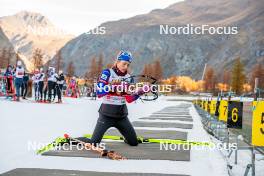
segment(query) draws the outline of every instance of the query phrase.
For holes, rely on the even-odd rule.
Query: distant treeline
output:
[[[249,73],[245,73],[244,66],[239,57],[234,61],[234,62],[231,70],[224,70],[220,73],[216,73],[212,66],[207,66],[204,76],[203,80],[194,80],[187,76],[181,76],[173,75],[168,78],[163,78],[163,69],[159,58],[155,59],[152,63],[145,64],[141,73],[136,73],[139,74],[150,75],[158,80],[160,83],[174,85],[173,91],[184,93],[196,91],[203,92],[209,92],[215,94],[220,91],[230,91],[234,92],[238,95],[245,93],[251,92],[254,88],[255,84],[255,78],[259,78],[259,83],[258,88],[264,90],[264,64],[259,63],[254,66]],[[67,77],[75,76],[76,67],[73,61],[70,62],[65,66],[60,49],[56,54],[53,60],[50,60],[44,64],[43,60],[44,54],[41,49],[37,48],[33,51],[31,60],[33,67],[33,71],[42,68],[46,69],[50,66],[55,67],[57,71],[65,69]],[[102,54],[98,56],[94,56],[88,64],[86,73],[83,76],[84,79],[92,81],[98,78],[101,72],[105,68],[112,68],[114,63],[105,63],[104,58]],[[0,68],[6,68],[9,63],[10,65],[12,55],[16,54],[18,60],[19,58],[17,53],[13,53],[12,48],[5,48],[0,50]]]

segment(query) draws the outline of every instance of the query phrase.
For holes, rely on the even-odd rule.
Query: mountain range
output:
[[[39,13],[26,11],[22,11],[14,15],[0,17],[0,25],[3,31],[8,38],[13,47],[25,64],[28,70],[33,70],[32,61],[32,56],[36,48],[42,49],[44,63],[51,59],[61,47],[65,45],[68,41],[75,36],[68,34],[64,31],[55,26],[50,22],[48,18]]]
[[[16,59],[16,53],[12,44],[9,40],[7,36],[4,33],[1,27],[0,28],[0,56],[3,57],[7,57],[7,54],[4,54],[5,51],[10,53],[11,58],[10,59],[10,63],[13,64],[15,63]],[[5,61],[7,62],[6,59]]]
[[[105,34],[99,34],[85,33],[69,41],[61,50],[65,65],[64,69],[66,69],[68,63],[72,61],[75,66],[77,75],[83,75],[90,66],[91,59],[101,54],[103,55],[105,64],[110,63],[115,59],[116,55],[119,50],[128,50],[132,52],[134,57],[132,68],[132,72],[137,73],[141,72],[145,64],[152,63],[155,59],[160,59],[165,77],[172,75],[186,75],[197,79],[201,78],[205,63],[214,68],[216,72],[220,74],[224,69],[231,70],[235,58],[240,57],[248,72],[256,63],[264,63],[264,5],[263,1],[255,0],[185,0],[185,1],[173,4],[165,9],[156,9],[147,14],[139,15],[131,18],[108,22],[101,24],[98,28],[105,27]],[[165,35],[160,33],[160,25],[168,25],[173,27],[189,25],[188,24],[196,26],[202,25],[232,27],[237,27],[238,33],[234,35],[216,34],[195,34],[183,35],[173,34]]]
[[[141,73],[145,64],[153,63],[155,59],[159,59],[163,68],[163,74],[165,78],[172,75],[183,75],[190,76],[196,79],[201,79],[204,66],[206,64],[214,68],[217,74],[221,74],[225,69],[230,70],[235,59],[239,56],[245,67],[246,72],[250,71],[256,63],[264,63],[264,3],[259,0],[187,0],[170,5],[164,9],[156,9],[146,14],[138,15],[131,18],[106,22],[102,24],[95,29],[82,34],[76,37],[66,33],[51,23],[46,17],[39,13],[22,11],[14,15],[0,17],[0,47],[5,48],[11,47],[13,61],[16,51],[29,70],[32,70],[32,54],[36,48],[40,48],[44,54],[44,63],[51,59],[54,63],[54,55],[59,49],[62,56],[65,70],[70,62],[74,63],[76,75],[81,76],[85,74],[90,66],[91,60],[95,57],[103,56],[105,65],[111,63],[115,60],[117,53],[121,50],[128,50],[132,52],[134,58],[131,67],[134,74]],[[207,25],[211,27],[237,27],[237,34],[160,34],[161,26],[168,26],[169,28],[184,27],[188,25],[197,26]],[[97,29],[104,29],[105,33],[94,33]]]

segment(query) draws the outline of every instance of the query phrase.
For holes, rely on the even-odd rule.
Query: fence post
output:
[[[237,149],[235,149],[235,163],[237,166],[238,154],[238,137],[236,137]]]
[[[252,153],[252,176],[255,176],[255,155],[254,146],[252,146],[252,151],[251,149]]]
[[[254,96],[254,100],[257,101],[258,97],[259,99],[258,94],[258,88],[259,82],[259,78],[255,78],[255,82],[254,93],[255,93]]]
[[[252,144],[252,151],[251,149],[252,155],[252,176],[255,176],[255,154],[254,147]],[[254,100],[257,101],[258,99],[258,92],[259,78],[255,78],[255,85],[254,89],[255,95]]]

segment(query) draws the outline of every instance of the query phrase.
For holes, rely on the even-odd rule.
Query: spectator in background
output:
[[[20,101],[20,93],[23,83],[23,79],[25,71],[21,61],[19,61],[18,60],[17,65],[15,69],[15,79],[16,95],[16,101]]]
[[[48,76],[47,74],[48,80],[48,102],[49,102],[53,101],[51,100],[52,96],[52,91],[53,93],[53,97],[55,100],[55,94],[56,94],[55,90],[56,80],[57,82],[56,78],[57,74],[56,75],[55,68],[53,67],[49,67],[48,72]]]
[[[25,72],[23,78],[22,93],[21,92],[22,98],[22,99],[26,99],[26,98],[28,91],[28,85],[29,77],[28,73]]]
[[[6,90],[8,94],[13,93],[13,67],[10,65],[8,65],[6,69],[6,71],[4,75],[6,78],[7,86]]]
[[[62,103],[62,91],[65,80],[65,78],[62,70],[60,70],[59,73],[60,74],[56,77],[57,81],[56,90],[58,97],[58,102],[56,103]]]
[[[43,88],[44,92],[44,96],[43,99],[44,97],[43,102],[45,102],[46,104],[47,100],[48,86],[48,79],[46,76],[44,79],[44,84]]]
[[[43,100],[43,94],[44,82],[45,74],[43,68],[40,68],[39,79],[38,77],[39,80],[38,85],[38,89],[40,97],[40,102],[44,101]]]
[[[40,77],[39,71],[37,68],[34,72],[34,74],[32,78],[33,83],[34,87],[34,91],[35,99],[37,102],[39,99],[39,75]]]

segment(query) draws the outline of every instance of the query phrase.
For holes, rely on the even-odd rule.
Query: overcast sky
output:
[[[140,14],[147,13],[154,9],[160,8],[164,8],[181,0],[0,0],[0,16],[11,15],[23,10],[38,12],[49,18],[52,23],[68,32],[72,33],[76,35],[86,32],[94,28],[102,23],[107,21],[114,20],[131,17]]]

